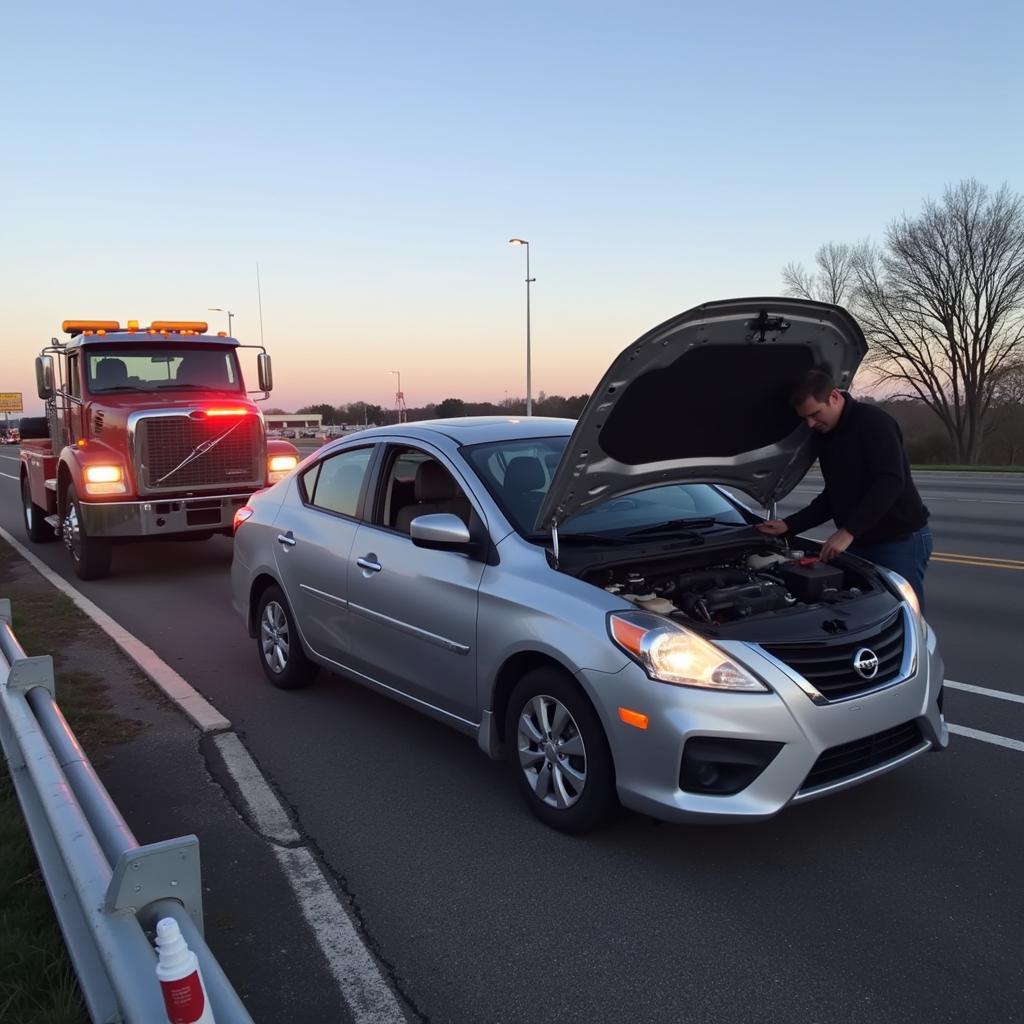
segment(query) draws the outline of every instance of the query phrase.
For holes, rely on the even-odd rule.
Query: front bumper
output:
[[[231,528],[235,511],[249,499],[249,493],[238,494],[121,502],[79,502],[85,533],[97,537],[135,537],[158,538],[163,535],[183,534]]]
[[[915,623],[918,652],[916,670],[901,683],[863,696],[824,705],[814,703],[789,671],[752,645],[743,645],[742,662],[767,681],[772,693],[715,692],[652,681],[635,662],[614,675],[585,670],[578,674],[602,716],[615,762],[618,793],[624,806],[669,821],[737,822],[769,818],[787,806],[848,788],[893,769],[931,749],[943,749],[948,743],[948,730],[937,703],[945,671],[929,628]],[[783,745],[774,758],[748,786],[731,796],[684,791],[680,786],[680,769],[685,742],[692,737],[769,741]],[[920,731],[921,742],[891,758],[820,785],[804,784],[822,753],[912,722]],[[617,715],[620,706],[648,715],[649,725],[644,731],[622,723]],[[739,660],[739,648],[729,653]]]

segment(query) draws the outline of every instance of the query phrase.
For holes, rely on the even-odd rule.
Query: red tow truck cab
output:
[[[36,359],[37,390],[46,403],[46,417],[22,436],[20,477],[25,528],[31,542],[39,543],[61,537],[70,554],[79,578],[98,579],[109,573],[113,544],[135,541],[203,539],[219,532],[231,536],[234,513],[252,493],[283,478],[300,461],[296,447],[287,442],[267,438],[262,414],[243,383],[237,349],[258,348],[259,393],[267,399],[273,384],[270,358],[262,345],[243,345],[225,334],[209,335],[206,322],[156,321],[146,328],[131,320],[124,329],[116,321],[64,321],[68,342],[52,341]]]

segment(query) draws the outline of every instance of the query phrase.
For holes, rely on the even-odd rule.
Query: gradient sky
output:
[[[651,326],[703,300],[780,291],[780,267],[792,258],[809,262],[821,241],[880,237],[888,221],[965,176],[1024,191],[1022,3],[561,3],[205,3],[19,5],[5,6],[0,215],[0,391],[21,390],[35,411],[32,358],[66,318],[210,318],[213,330],[227,327],[207,306],[231,307],[240,340],[259,340],[255,264],[261,264],[265,340],[275,360],[275,406],[365,400],[390,405],[396,367],[412,407],[451,396],[484,401],[525,394],[524,253],[506,244],[515,235],[532,242],[534,394],[590,391],[616,353]]]

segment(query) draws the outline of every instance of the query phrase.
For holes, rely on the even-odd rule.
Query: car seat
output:
[[[415,502],[400,509],[395,518],[395,529],[408,534],[412,520],[422,515],[448,513],[456,515],[468,526],[471,512],[471,505],[448,470],[436,461],[432,460],[421,463],[417,468],[415,482]]]
[[[99,390],[112,388],[127,384],[128,378],[127,367],[124,361],[118,358],[107,357],[100,360],[96,366],[95,371],[94,385]]]
[[[517,456],[510,461],[506,469],[502,486],[502,492],[505,502],[513,516],[524,530],[533,531],[535,520],[546,491],[547,480],[540,459],[530,456]]]

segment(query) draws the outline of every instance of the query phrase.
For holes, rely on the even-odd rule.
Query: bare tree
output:
[[[1024,350],[1024,198],[1004,186],[994,194],[973,179],[947,189],[941,202],[927,200],[919,216],[904,216],[890,224],[882,247],[865,245],[856,252],[855,311],[871,345],[870,362],[887,379],[903,387],[902,397],[919,398],[940,418],[959,461],[974,465],[979,459],[985,423],[1006,370]]]
[[[791,262],[784,267],[782,273],[786,293],[793,296],[840,305],[848,305],[852,298],[856,279],[855,267],[857,248],[849,244],[829,242],[821,246],[815,254],[816,271],[808,271],[802,264]]]

